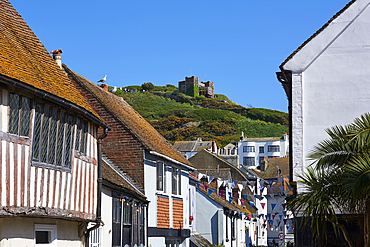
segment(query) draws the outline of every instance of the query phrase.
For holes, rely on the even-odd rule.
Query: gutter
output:
[[[101,224],[101,202],[102,182],[102,139],[103,139],[107,136],[110,129],[110,128],[106,127],[108,128],[104,128],[104,133],[100,136],[98,138],[98,181],[97,204],[96,215],[96,219],[95,223],[97,223],[92,227],[86,230],[84,234],[86,239],[86,244],[88,244],[88,241],[90,232],[98,228]]]
[[[158,153],[154,151],[149,151],[149,153],[154,155],[159,156],[168,160],[174,163],[185,167],[191,170],[196,170],[195,168],[180,162],[169,157],[165,155]]]
[[[282,66],[280,66],[281,72],[276,72],[277,78],[280,83],[284,86],[284,84],[289,86],[288,87],[289,92],[286,92],[288,100],[289,123],[289,182],[291,186],[292,184],[293,190],[293,195],[295,196],[297,192],[297,189],[295,183],[294,185],[293,176],[293,145],[292,124],[292,76],[292,72],[290,71],[284,70]]]
[[[94,115],[82,107],[81,107],[62,98],[42,90],[26,84],[17,80],[1,75],[0,76],[0,80],[6,84],[10,86],[12,86],[31,92],[36,95],[44,99],[46,99],[59,104],[67,108],[76,112],[81,115],[86,117],[92,120],[105,128],[109,128],[109,126],[104,122]]]

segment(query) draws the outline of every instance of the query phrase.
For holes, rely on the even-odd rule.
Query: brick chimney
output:
[[[54,50],[50,52],[53,56],[53,58],[60,68],[62,68],[62,64],[61,57],[62,50],[60,49],[56,49],[58,50]]]
[[[104,91],[108,92],[108,85],[103,83],[103,84],[100,85],[100,86]]]

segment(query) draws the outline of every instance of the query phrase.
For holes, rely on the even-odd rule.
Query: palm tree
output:
[[[343,126],[335,126],[326,130],[329,138],[318,143],[313,149],[308,158],[313,159],[312,168],[308,169],[306,173],[301,176],[301,183],[306,186],[307,192],[300,195],[293,199],[291,203],[302,203],[302,206],[295,206],[297,210],[303,210],[305,216],[311,216],[315,226],[310,225],[316,233],[326,235],[326,223],[323,221],[328,221],[341,229],[347,241],[350,241],[343,232],[344,228],[339,225],[335,212],[342,212],[344,211],[363,215],[364,219],[364,246],[370,246],[370,114],[367,113],[355,119],[353,123]],[[312,196],[316,194],[318,197],[311,197],[318,204],[310,203],[306,200],[310,194]],[[315,187],[317,182],[321,183],[321,190]],[[293,209],[294,205],[290,204]]]
[[[328,222],[332,224],[335,234],[337,234],[339,229],[341,230],[346,240],[350,247],[354,246],[344,225],[339,223],[336,213],[340,204],[341,182],[341,173],[329,173],[323,169],[316,171],[311,167],[309,167],[306,172],[298,176],[299,178],[298,182],[304,186],[304,191],[300,193],[288,202],[288,209],[298,213],[299,216],[303,216],[304,220],[301,223],[301,227],[305,227],[309,221],[310,223],[310,227],[314,236],[317,234],[322,247],[324,240],[327,240],[327,224]]]

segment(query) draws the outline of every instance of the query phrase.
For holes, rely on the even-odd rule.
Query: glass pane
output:
[[[60,113],[60,118],[58,128],[57,146],[56,163],[59,166],[63,165],[62,164],[64,142],[64,138],[65,120],[64,122],[65,116],[65,114],[62,110]]]
[[[50,111],[50,107],[46,106],[44,106],[44,113],[42,122],[42,126],[41,143],[42,141],[41,148],[41,162],[47,163],[48,142],[49,132],[49,121]]]
[[[177,175],[177,171],[178,169],[173,167],[172,170],[172,194],[177,194],[177,181],[178,183]]]
[[[20,130],[20,135],[23,136],[29,136],[30,119],[31,111],[31,101],[30,99],[26,97],[22,97],[22,101],[21,116],[20,125],[21,123]]]
[[[73,117],[69,115],[68,116],[68,121],[66,125],[65,145],[65,154],[64,167],[70,168],[71,161],[71,157],[72,139],[72,135]]]
[[[18,134],[19,118],[20,100],[20,99],[19,95],[11,93],[10,95],[9,93],[9,106],[10,110],[9,121],[9,133],[14,134]]]
[[[163,188],[163,163],[157,163],[157,190],[161,190],[162,192]]]
[[[50,127],[50,134],[49,153],[49,158],[48,163],[51,164],[55,164],[56,143],[57,135],[57,126],[58,114],[58,110],[56,109],[52,109],[52,113]]]
[[[49,231],[36,231],[36,244],[47,244],[51,243],[51,232]]]
[[[80,152],[84,154],[86,153],[87,137],[87,131],[88,131],[87,129],[88,125],[87,127],[87,122],[85,121],[83,121],[81,127],[81,143]]]
[[[79,151],[80,150],[80,146],[81,130],[81,120],[79,119],[76,120],[77,124],[77,129],[76,138],[75,149]]]
[[[41,133],[41,129],[42,111],[42,105],[38,103],[36,105],[35,124],[34,130],[33,145],[33,156],[34,160],[39,161],[40,142]]]

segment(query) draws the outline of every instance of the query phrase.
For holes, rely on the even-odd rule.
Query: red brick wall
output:
[[[173,199],[173,229],[182,229],[184,228],[183,217],[183,200]]]
[[[159,197],[158,195],[157,200],[157,228],[165,228],[169,229],[170,228],[170,224],[169,205],[169,199],[167,198]]]
[[[107,124],[112,128],[109,132],[108,136],[103,140],[102,149],[103,154],[113,163],[119,167],[123,172],[127,174],[140,189],[144,189],[144,148],[140,141],[131,133],[129,129],[110,112],[108,108],[101,103],[99,101],[90,91],[86,89],[76,82],[72,76],[68,76],[80,92],[92,107]],[[104,132],[100,127],[97,135],[99,136]]]

